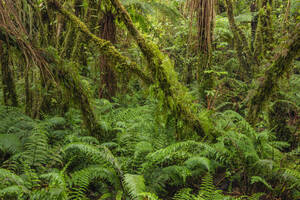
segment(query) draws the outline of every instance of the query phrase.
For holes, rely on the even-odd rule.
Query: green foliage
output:
[[[16,84],[19,108],[0,106],[0,199],[65,200],[73,199],[160,200],[221,200],[300,199],[299,129],[300,95],[299,61],[291,62],[291,68],[282,74],[288,78],[267,86],[278,85],[266,103],[268,111],[262,110],[259,123],[251,124],[246,120],[250,101],[255,89],[263,83],[269,73],[275,76],[276,69],[261,76],[277,57],[283,57],[290,52],[284,48],[289,43],[299,17],[297,8],[299,1],[291,1],[291,8],[279,1],[264,8],[256,8],[249,13],[252,1],[226,1],[233,4],[232,16],[226,15],[224,2],[220,0],[215,8],[216,20],[207,26],[214,26],[211,67],[200,74],[196,71],[203,61],[197,52],[201,35],[197,34],[196,25],[199,19],[189,12],[189,6],[194,6],[195,0],[125,0],[121,1],[130,16],[122,16],[122,12],[114,7],[111,1],[86,0],[82,1],[64,1],[59,13],[54,11],[58,1],[48,0],[11,2],[3,0],[0,4],[0,45],[10,45],[9,61]],[[118,93],[109,100],[97,98],[99,87],[109,87],[101,85],[100,64],[104,60],[111,66],[118,83]],[[112,11],[116,25],[116,41],[114,45],[98,37],[101,27],[99,22],[106,11]],[[199,94],[199,80],[205,75],[210,75],[216,85],[210,88],[204,88],[206,99]],[[35,114],[33,119],[24,114],[22,109],[28,107]],[[0,94],[1,99],[5,88],[2,82]],[[265,52],[265,46],[272,47]],[[252,68],[245,68],[249,63]],[[76,30],[77,25],[82,32]]]
[[[144,191],[145,193],[145,185],[143,176],[139,175],[125,174],[124,177],[124,184],[127,188],[132,199],[139,200],[141,199],[141,195]]]

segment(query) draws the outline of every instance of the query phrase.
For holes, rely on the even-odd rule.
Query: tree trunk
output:
[[[99,89],[99,98],[105,98],[111,101],[114,96],[116,95],[117,87],[117,80],[115,74],[112,67],[111,67],[108,59],[104,55],[100,55],[100,79],[101,83]],[[115,18],[112,12],[111,11],[107,11],[102,18],[99,23],[101,28],[100,33],[100,37],[105,40],[110,41],[113,45],[116,41],[116,31]]]
[[[272,0],[262,0],[260,9],[259,14],[259,24],[261,32],[262,41],[262,45],[263,47],[262,52],[264,52],[264,57],[268,58],[273,50],[274,38],[274,34],[272,18]]]
[[[255,14],[252,19],[251,22],[251,50],[253,53],[254,49],[254,44],[256,33],[257,26],[258,22],[258,14]],[[254,13],[258,11],[258,9],[257,0],[252,0],[252,2],[250,6],[250,12]]]
[[[287,72],[289,71],[292,65],[293,60],[299,56],[300,56],[300,37],[299,33],[300,29],[300,24],[298,24],[295,32],[296,36],[293,39],[288,47],[286,52],[279,56],[275,62],[266,70],[265,75],[262,82],[251,99],[250,101],[248,114],[247,119],[250,123],[254,125],[263,109],[265,104],[269,99],[273,93],[278,84],[279,79]]]
[[[12,106],[17,107],[18,105],[16,90],[15,85],[13,78],[13,72],[11,68],[10,69],[9,58],[8,50],[5,46],[3,41],[0,41],[0,61],[2,76],[3,95],[4,103],[7,106]]]
[[[32,97],[32,93],[30,89],[29,76],[29,70],[27,66],[25,69],[24,77],[25,81],[25,113],[29,116],[31,116],[32,103],[33,101]]]
[[[244,75],[243,79],[248,82],[252,79],[255,66],[259,65],[258,60],[256,60],[252,55],[252,53],[248,44],[247,39],[243,31],[237,25],[234,18],[233,9],[233,5],[232,0],[225,0],[225,1],[227,8],[227,12],[230,28],[233,34],[234,38],[235,49],[236,49],[239,62],[241,67],[243,67],[243,71]]]
[[[200,99],[207,104],[206,90],[211,90],[214,84],[213,82],[213,78],[211,73],[205,73],[205,71],[211,69],[212,51],[212,47],[213,35],[215,20],[215,0],[200,0],[196,5],[197,20],[198,32],[198,50],[200,59],[199,61],[198,76]]]

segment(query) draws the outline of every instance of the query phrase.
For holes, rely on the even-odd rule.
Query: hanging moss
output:
[[[291,69],[293,60],[299,56],[300,56],[300,37],[299,33],[300,29],[300,25],[299,23],[295,31],[296,35],[291,42],[287,49],[287,52],[279,56],[277,59],[266,71],[262,82],[251,99],[249,105],[249,109],[247,119],[250,123],[254,125],[257,120],[259,115],[262,111],[266,102],[267,102],[273,93],[276,88],[278,84],[279,79],[287,72]]]
[[[17,97],[15,85],[13,78],[13,73],[10,66],[9,61],[9,57],[8,50],[5,45],[3,41],[0,40],[0,63],[2,79],[3,92],[3,96],[4,104],[7,106],[12,106],[16,107],[18,106],[18,102]]]

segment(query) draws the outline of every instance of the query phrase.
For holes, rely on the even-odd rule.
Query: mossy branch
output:
[[[295,32],[296,36],[292,40],[290,44],[287,48],[287,52],[286,52],[279,56],[276,60],[266,71],[262,82],[251,99],[250,101],[248,114],[247,119],[250,123],[254,125],[257,120],[259,115],[262,111],[266,102],[267,102],[275,90],[278,85],[279,79],[287,72],[291,69],[293,60],[300,56],[300,34],[299,36],[300,28],[300,24],[298,24]]]
[[[124,7],[119,0],[110,0],[110,1],[116,10],[126,27],[137,43],[148,63],[148,67],[151,72],[153,77],[155,77],[157,84],[164,94],[164,98],[166,102],[166,106],[170,109],[175,116],[180,119],[185,123],[193,128],[201,136],[205,135],[201,122],[197,114],[192,108],[193,107],[188,94],[187,93],[187,89],[181,84],[179,82],[173,67],[168,57],[162,54],[158,47],[145,39],[137,29],[134,25],[128,13]]]
[[[104,40],[98,37],[92,33],[86,25],[86,24],[81,21],[80,19],[70,12],[65,9],[57,0],[47,0],[48,4],[54,9],[56,10],[68,19],[81,31],[97,45],[101,53],[106,56],[109,60],[109,61],[115,68],[117,72],[129,71],[135,74],[142,79],[145,83],[149,84],[153,83],[153,82],[152,78],[147,75],[138,67],[136,63],[131,61],[128,57],[122,56],[116,48],[112,45],[110,41]]]

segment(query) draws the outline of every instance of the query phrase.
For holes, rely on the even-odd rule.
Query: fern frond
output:
[[[6,183],[14,184],[19,185],[24,185],[24,182],[22,178],[14,173],[6,169],[0,168],[0,181]]]
[[[175,153],[180,151],[181,153],[183,149],[191,148],[196,146],[200,143],[198,143],[194,141],[185,141],[183,142],[178,142],[174,144],[172,144],[167,147],[163,149],[161,149],[147,155],[147,159],[151,160],[155,162],[155,161],[159,162],[163,162],[165,160],[169,158]],[[184,157],[186,157],[186,155],[181,155]]]
[[[187,167],[183,166],[182,166],[172,165],[174,166],[169,166],[162,169],[162,173],[165,175],[168,175],[167,181],[172,185],[180,185],[185,184],[187,177],[191,176],[191,172]]]
[[[147,192],[143,192],[138,195],[144,199],[151,200],[159,200],[159,199],[155,194]]]
[[[145,192],[146,187],[144,181],[144,177],[141,175],[125,174],[123,180],[124,184],[128,190],[131,197],[136,200],[142,200],[141,194]]]
[[[64,154],[65,152],[64,158],[67,160],[72,159],[73,164],[75,162],[79,164],[79,163],[83,163],[87,165],[90,164],[95,164],[100,163],[103,161],[101,156],[101,152],[97,147],[84,143],[78,142],[74,142],[76,143],[71,143],[66,145],[63,149]]]
[[[15,185],[11,185],[13,186],[9,186],[3,189],[0,189],[0,198],[7,199],[16,199],[20,200],[24,198],[23,197],[24,193],[29,193],[29,190],[23,186]]]
[[[211,199],[215,194],[216,189],[214,185],[213,184],[213,178],[211,174],[209,173],[208,173],[202,178],[201,187],[200,185],[199,195],[197,196],[207,199]]]
[[[258,183],[258,182],[261,183],[267,187],[268,189],[273,190],[272,186],[268,183],[267,182],[265,179],[259,176],[252,176],[251,179],[251,184]]]
[[[192,189],[190,188],[184,188],[180,190],[174,195],[173,200],[192,200],[196,197],[192,194],[191,195]]]
[[[15,135],[11,134],[0,134],[0,151],[4,152],[5,153],[14,154],[22,151],[23,149],[23,145],[19,137]]]
[[[194,168],[199,167],[203,168],[209,172],[210,170],[211,172],[211,162],[208,158],[204,157],[195,156],[193,157],[192,157],[185,161],[184,164],[190,169],[196,169]]]

